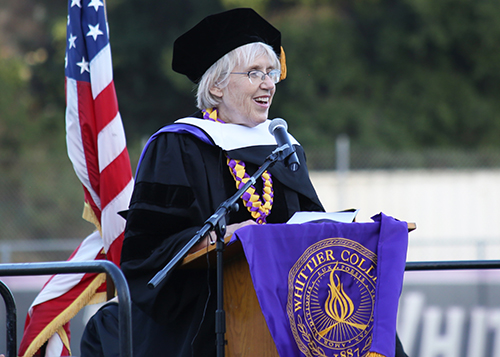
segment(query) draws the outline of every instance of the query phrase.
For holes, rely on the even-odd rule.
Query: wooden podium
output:
[[[252,281],[248,265],[240,241],[234,243],[225,247],[223,276],[224,282],[224,308],[226,316],[226,336],[227,343],[224,354],[229,357],[249,356],[270,357],[279,356],[261,310]],[[194,269],[206,264],[205,255],[208,251],[204,249],[187,256],[182,263],[181,268]],[[215,267],[216,258],[215,245],[209,247],[209,257]]]
[[[264,357],[280,357],[266,323],[259,304],[250,274],[249,267],[240,242],[225,246],[223,275],[224,283],[224,308],[226,315],[226,336],[227,343],[224,354],[229,357],[251,357],[255,356]],[[206,259],[207,249],[203,249],[187,256],[181,264],[181,268],[188,269],[196,269],[206,265]],[[208,252],[211,266],[216,266],[215,245],[208,247]],[[416,223],[408,223],[408,231],[410,232],[416,229]],[[226,243],[231,239],[227,237]]]

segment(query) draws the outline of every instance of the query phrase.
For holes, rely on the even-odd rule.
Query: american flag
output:
[[[127,209],[133,188],[133,180],[123,125],[119,111],[113,79],[109,33],[104,2],[100,0],[68,0],[67,41],[65,64],[66,116],[67,150],[75,171],[83,186],[85,203],[84,218],[94,223],[99,230],[86,238],[69,259],[69,261],[107,259],[119,265],[125,225],[125,221],[117,212]],[[25,329],[18,355],[26,357],[40,354],[39,348],[48,340],[45,356],[57,356],[70,355],[69,336],[69,321],[85,305],[96,300],[96,295],[103,290],[104,274],[72,274],[52,276],[31,306],[26,319]]]
[[[83,185],[85,194],[85,202],[91,209],[90,215],[102,226],[102,239],[109,259],[119,265],[119,261],[125,221],[116,213],[127,208],[133,186],[133,181],[122,121],[119,113],[112,71],[111,51],[109,43],[108,29],[103,2],[99,0],[84,1],[78,0],[70,0],[69,5],[66,63],[66,99],[67,103],[66,120],[68,154],[73,164],[76,173]]]

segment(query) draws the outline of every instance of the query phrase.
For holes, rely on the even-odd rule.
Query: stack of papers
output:
[[[342,211],[334,212],[305,212],[307,211],[296,212],[290,219],[287,223],[290,224],[297,224],[315,221],[326,220],[330,220],[338,222],[347,223],[355,222],[354,221],[359,210],[355,209],[350,209]]]

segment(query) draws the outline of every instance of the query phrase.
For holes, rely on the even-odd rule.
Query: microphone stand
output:
[[[203,226],[163,269],[158,272],[148,283],[148,288],[156,288],[167,276],[174,267],[176,267],[193,246],[197,243],[211,231],[215,230],[217,237],[216,243],[217,271],[217,303],[216,318],[215,322],[216,326],[216,340],[217,356],[220,357],[224,356],[225,339],[224,336],[226,330],[225,323],[225,312],[223,308],[223,262],[224,238],[226,231],[226,219],[229,213],[238,210],[238,200],[246,191],[251,185],[255,184],[257,180],[266,170],[277,162],[286,159],[296,151],[293,145],[284,144],[273,151],[265,160],[263,164],[237,192],[231,197],[222,203],[211,217],[206,220]]]

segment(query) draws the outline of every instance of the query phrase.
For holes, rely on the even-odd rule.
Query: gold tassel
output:
[[[387,357],[383,355],[375,352],[370,352],[365,356],[370,357]]]
[[[60,326],[57,331],[57,333],[60,337],[62,342],[69,352],[71,356],[71,349],[70,344],[69,337],[63,327],[64,326]]]
[[[106,292],[101,292],[94,294],[94,295],[86,305],[91,305],[103,303],[107,301],[108,301]],[[107,282],[107,279],[106,280]]]
[[[59,331],[60,327],[73,318],[92,298],[96,291],[106,280],[106,273],[99,273],[94,279],[80,295],[64,310],[57,316],[36,336],[28,347],[23,357],[32,357],[53,334]],[[60,335],[61,336],[64,344],[64,337]]]
[[[281,66],[281,70],[280,81],[285,79],[287,75],[286,57],[285,54],[283,47],[281,45],[280,62]]]
[[[102,232],[100,223],[90,205],[87,201],[84,204],[84,208],[82,216],[83,218],[84,219],[93,224],[94,224],[101,235],[102,237]]]

